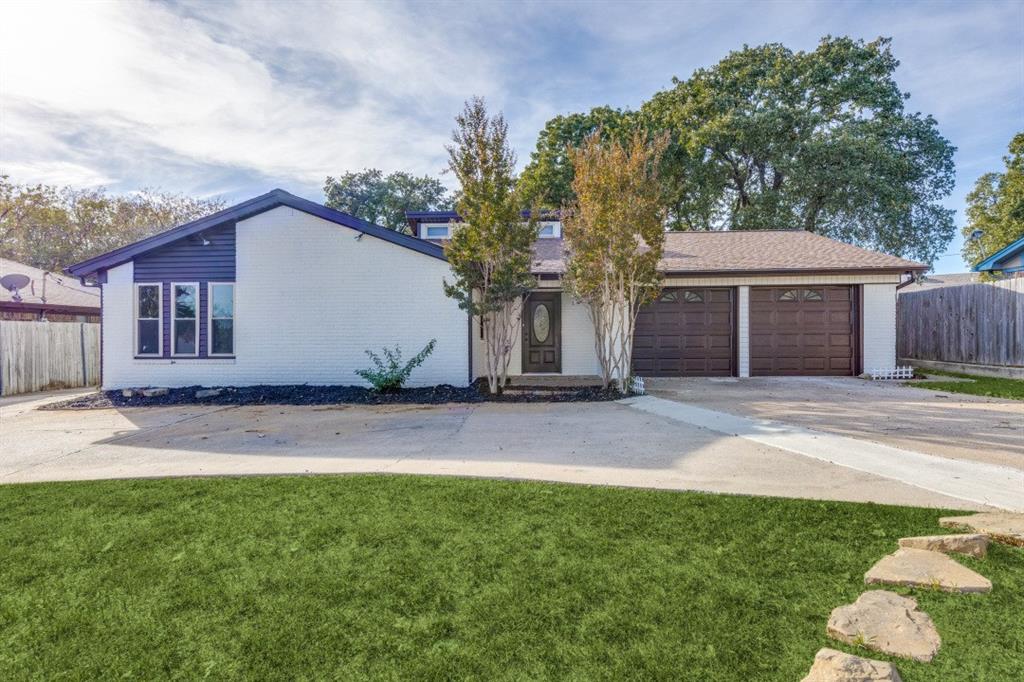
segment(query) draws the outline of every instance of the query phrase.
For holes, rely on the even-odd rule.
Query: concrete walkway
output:
[[[616,403],[504,404],[363,407],[359,406],[195,406],[67,411],[37,411],[42,400],[0,404],[0,483],[172,476],[378,472],[493,477],[882,503],[964,509],[985,509],[983,505],[808,457],[796,453]]]
[[[650,396],[642,396],[621,401],[632,408],[814,459],[873,474],[919,487],[931,491],[1011,511],[1024,511],[1024,471],[1014,468],[936,456],[774,421],[744,417],[703,408],[677,401]]]

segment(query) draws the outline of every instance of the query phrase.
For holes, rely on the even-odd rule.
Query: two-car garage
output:
[[[750,286],[747,314],[749,321],[749,371],[751,375],[852,375],[858,371],[859,315],[856,286],[801,285],[797,286]],[[738,374],[740,341],[738,337],[740,312],[738,287],[671,287],[663,290],[658,300],[642,308],[638,315],[634,337],[633,370],[638,376],[734,376]]]

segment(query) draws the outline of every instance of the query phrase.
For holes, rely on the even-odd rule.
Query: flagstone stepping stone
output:
[[[946,553],[954,552],[981,558],[986,555],[989,538],[986,534],[978,533],[974,534],[962,534],[909,537],[899,539],[899,546],[936,551]]]
[[[975,532],[989,535],[994,541],[1015,546],[1024,547],[1024,514],[1007,512],[984,512],[971,515],[941,518],[939,522],[941,527],[960,528],[965,527]]]
[[[889,663],[863,658],[828,648],[823,648],[816,653],[814,662],[809,673],[801,682],[902,682],[895,667]]]
[[[838,641],[861,646],[885,653],[924,662],[931,661],[939,649],[941,639],[930,617],[925,612],[918,610],[916,600],[885,590],[876,590],[863,593],[854,603],[835,608],[831,613],[827,627],[827,634]]]
[[[987,578],[963,566],[942,553],[928,550],[903,547],[878,561],[865,575],[865,584],[885,584],[936,589],[949,592],[972,593],[988,593],[993,586]]]

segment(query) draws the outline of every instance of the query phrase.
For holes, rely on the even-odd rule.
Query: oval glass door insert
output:
[[[538,304],[534,309],[532,322],[535,339],[539,343],[544,343],[548,337],[550,329],[550,315],[547,306],[543,304]]]

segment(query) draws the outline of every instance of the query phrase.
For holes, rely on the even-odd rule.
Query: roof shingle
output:
[[[764,231],[714,231],[670,232],[666,234],[663,257],[658,268],[664,273],[779,272],[799,272],[885,270],[927,270],[926,265],[858,247],[805,231],[768,230]],[[533,273],[538,274],[559,274],[565,271],[563,242],[559,239],[538,239],[534,245]]]

